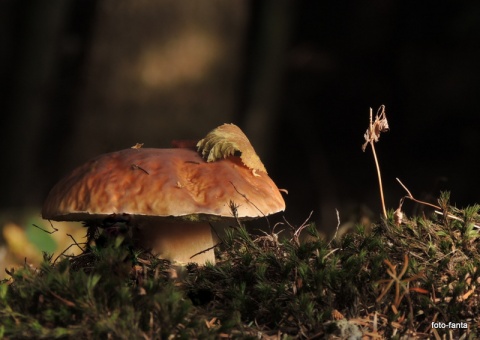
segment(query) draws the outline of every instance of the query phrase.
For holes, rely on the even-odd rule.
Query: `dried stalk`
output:
[[[364,151],[369,143],[371,146],[372,150],[377,171],[382,206],[383,212],[384,217],[387,218],[386,205],[385,207],[383,188],[380,168],[374,145],[375,142],[378,142],[381,132],[385,132],[389,130],[388,122],[387,121],[385,111],[385,106],[381,105],[376,114],[375,121],[372,120],[372,110],[370,107],[370,122],[369,127],[364,135],[365,141],[361,149]]]

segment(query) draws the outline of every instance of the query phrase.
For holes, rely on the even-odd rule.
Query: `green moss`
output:
[[[11,279],[0,284],[0,335],[9,339],[24,338],[145,338],[149,339],[166,338],[257,338],[258,334],[271,335],[281,334],[283,338],[327,337],[332,334],[345,337],[376,332],[383,338],[406,335],[413,331],[432,336],[431,322],[468,322],[468,329],[437,329],[440,337],[451,331],[454,337],[466,336],[474,339],[478,334],[480,307],[475,297],[480,293],[475,284],[480,276],[480,250],[477,228],[479,218],[477,205],[461,210],[448,205],[447,195],[443,194],[440,203],[448,213],[460,220],[442,217],[405,219],[399,226],[389,216],[369,232],[361,226],[339,240],[323,240],[312,225],[302,229],[309,236],[303,239],[288,229],[280,237],[272,232],[257,236],[250,235],[243,226],[228,229],[217,252],[217,264],[201,267],[190,265],[183,279],[168,279],[169,264],[141,250],[131,248],[131,242],[119,238],[90,249],[80,256],[60,260],[53,264],[49,255],[37,270],[27,265],[10,273]]]
[[[121,245],[116,244],[87,253],[73,260],[65,259],[54,265],[47,260],[36,270],[26,266],[11,273],[11,280],[0,285],[0,322],[4,335],[10,338],[32,337],[45,338],[75,337],[88,339],[101,338],[136,339],[150,334],[154,337],[166,338],[171,334],[185,338],[202,334],[208,337],[209,333],[202,321],[191,317],[195,310],[190,300],[164,275],[159,275],[164,269],[159,265],[152,267],[146,266],[142,269],[146,274],[140,278],[135,276],[131,253]],[[80,260],[85,260],[88,256],[88,261],[78,268]]]

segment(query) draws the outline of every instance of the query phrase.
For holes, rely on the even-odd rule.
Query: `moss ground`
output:
[[[319,236],[313,224],[303,225],[298,229],[287,227],[281,238],[273,231],[260,236],[252,236],[241,226],[233,226],[226,234],[217,251],[218,263],[199,268],[192,264],[181,278],[172,279],[172,269],[168,262],[160,260],[145,251],[133,249],[123,237],[113,239],[72,258],[54,259],[45,254],[41,267],[33,268],[27,265],[8,272],[9,278],[0,283],[0,336],[7,339],[36,338],[186,339],[259,338],[267,339],[406,338],[478,338],[480,318],[479,296],[480,264],[478,223],[480,206],[457,209],[448,205],[448,194],[443,194],[439,201],[443,214],[430,217],[403,218],[400,223],[391,211],[368,233],[363,226],[337,240],[329,241]],[[445,324],[447,328],[435,328],[431,326]],[[457,218],[443,218],[449,215]]]

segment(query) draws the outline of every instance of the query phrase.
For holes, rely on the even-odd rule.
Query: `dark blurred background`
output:
[[[381,211],[376,173],[371,151],[362,153],[363,135],[368,125],[369,109],[385,103],[391,131],[383,135],[376,146],[382,170],[387,207],[395,209],[404,191],[394,179],[398,176],[418,198],[434,201],[440,190],[451,190],[453,203],[462,206],[479,202],[478,158],[480,121],[478,105],[480,76],[480,2],[429,2],[384,0],[362,1],[226,1],[66,0],[32,1],[5,0],[0,2],[0,97],[2,153],[0,209],[4,211],[40,206],[52,185],[74,167],[99,154],[129,147],[137,143],[145,143],[144,147],[169,147],[171,139],[200,138],[219,124],[235,122],[247,133],[278,187],[288,189],[286,218],[299,225],[313,209],[313,219],[325,231],[336,226],[335,208],[339,208],[343,221],[370,211],[376,219]],[[414,205],[406,205],[406,211],[413,211]]]

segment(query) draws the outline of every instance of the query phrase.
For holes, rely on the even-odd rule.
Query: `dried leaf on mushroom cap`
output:
[[[249,140],[239,127],[233,124],[223,124],[208,133],[206,137],[198,142],[197,145],[198,151],[201,152],[203,158],[208,162],[213,162],[217,160],[226,158],[235,155],[236,152],[239,153],[243,164],[247,167],[255,171],[257,170],[267,173],[265,167],[256,153]]]

